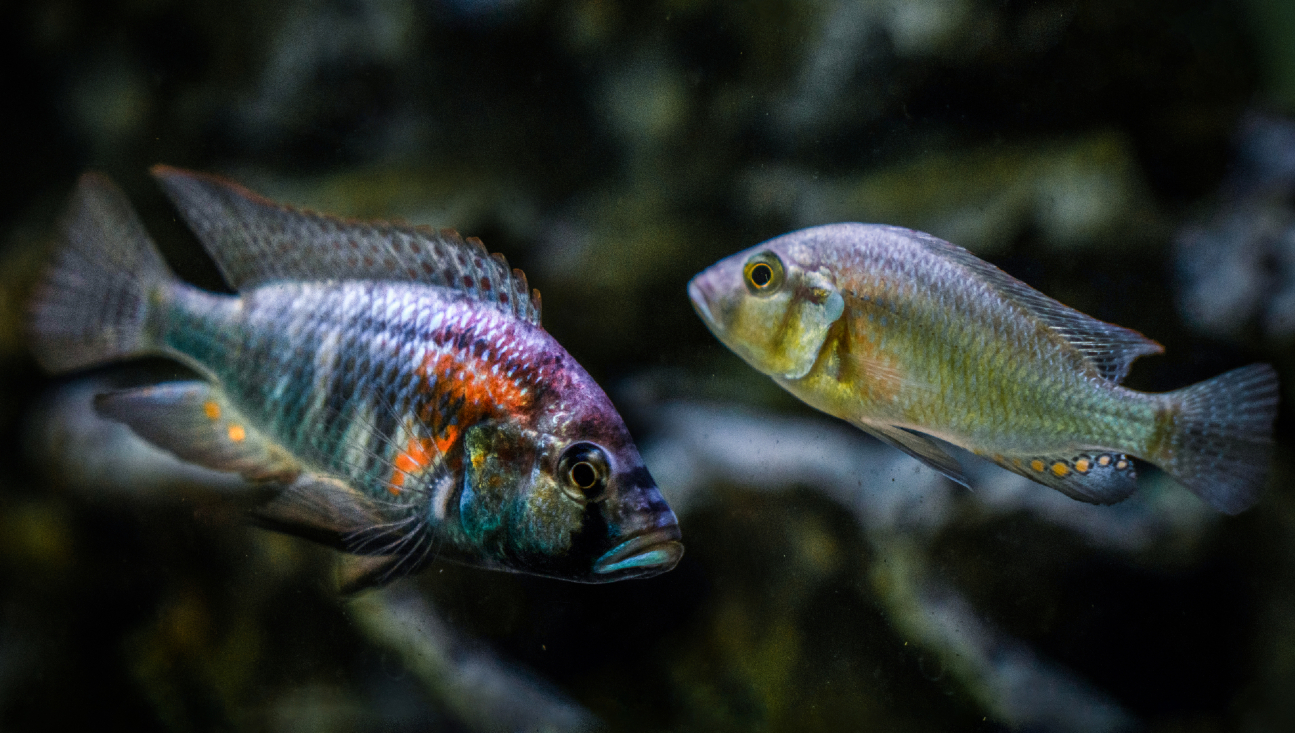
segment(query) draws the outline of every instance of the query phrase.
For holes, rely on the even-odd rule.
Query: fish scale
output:
[[[651,576],[674,567],[683,551],[677,521],[651,478],[622,420],[597,384],[540,325],[539,294],[528,292],[526,277],[474,240],[410,225],[352,221],[279,206],[222,179],[160,167],[154,173],[237,294],[209,294],[177,280],[164,264],[121,192],[102,176],[84,175],[64,220],[64,245],[37,291],[32,312],[37,357],[55,371],[148,354],[164,355],[191,365],[204,379],[146,387],[97,397],[99,411],[185,460],[266,483],[272,495],[252,513],[263,525],[329,544],[358,557],[344,565],[342,587],[352,590],[412,572],[434,556],[490,568],[592,582]]]

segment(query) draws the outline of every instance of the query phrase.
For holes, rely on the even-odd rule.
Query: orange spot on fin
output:
[[[228,436],[231,441],[236,442],[243,442],[246,438],[246,430],[240,425],[231,425],[228,429]]]
[[[221,411],[219,404],[211,399],[203,403],[204,412],[207,418],[213,421],[220,419]]]

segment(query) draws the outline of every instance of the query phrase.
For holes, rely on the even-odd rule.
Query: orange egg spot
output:
[[[231,425],[228,429],[228,436],[230,440],[237,443],[246,440],[246,430],[240,425]]]
[[[1111,461],[1110,457],[1106,455],[1099,456],[1098,463],[1101,466],[1105,466],[1109,465]]]
[[[219,419],[221,415],[221,410],[219,404],[214,401],[205,401],[203,407],[206,417],[214,422]]]
[[[1123,470],[1127,468],[1129,462],[1122,460],[1115,465],[1118,470]]]
[[[1052,465],[1051,469],[1054,474],[1059,477],[1063,477],[1069,473],[1070,469],[1064,462],[1057,462]]]
[[[1033,470],[1039,472],[1043,471],[1045,466],[1042,460],[1036,459],[1031,462],[1030,466]]]
[[[1080,473],[1086,473],[1089,469],[1090,464],[1088,460],[1084,458],[1078,459],[1075,464],[1075,470]]]

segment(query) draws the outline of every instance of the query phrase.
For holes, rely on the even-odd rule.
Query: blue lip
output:
[[[679,539],[678,526],[639,535],[624,541],[598,559],[593,568],[595,573],[601,575],[622,574],[628,576],[648,576],[665,572],[673,568],[682,556],[684,548]]]

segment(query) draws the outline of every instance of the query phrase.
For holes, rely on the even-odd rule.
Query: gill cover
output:
[[[487,421],[472,427],[465,435],[465,461],[463,487],[459,502],[460,523],[468,541],[489,559],[517,570],[537,570],[549,561],[566,555],[583,520],[583,507],[565,495],[559,485],[540,464],[535,436],[509,423]]]
[[[751,254],[741,253],[720,262],[697,276],[688,288],[695,307],[717,337],[753,366],[764,373],[788,379],[799,379],[810,371],[833,323],[840,318],[844,310],[844,301],[830,272],[822,268],[807,270],[791,259],[766,248]]]

